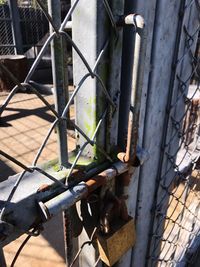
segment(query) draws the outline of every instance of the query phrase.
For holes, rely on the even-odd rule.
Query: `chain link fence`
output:
[[[14,44],[12,32],[12,27],[11,16],[9,8],[7,1],[0,3],[0,41],[1,39],[0,48],[0,55],[10,54],[14,54]]]
[[[55,118],[45,137],[31,165],[28,166],[13,156],[1,150],[0,155],[16,164],[23,170],[19,175],[1,210],[0,217],[2,222],[5,216],[7,207],[12,200],[16,192],[27,173],[38,173],[43,175],[63,189],[68,189],[68,180],[79,163],[79,160],[83,153],[87,156],[87,147],[94,147],[98,152],[94,157],[90,158],[88,162],[99,162],[98,155],[103,158],[111,162],[113,161],[105,148],[97,143],[96,140],[99,131],[108,118],[108,114],[111,118],[116,111],[116,95],[114,99],[110,96],[106,83],[105,76],[103,77],[99,74],[98,69],[108,50],[111,41],[110,34],[106,37],[106,42],[99,49],[95,64],[91,67],[78,45],[75,43],[70,35],[65,31],[65,27],[79,4],[78,0],[74,1],[63,21],[59,24],[59,19],[54,20],[55,14],[49,14],[46,7],[42,2],[38,0],[38,3],[41,9],[37,8],[37,14],[43,19],[42,11],[51,27],[50,34],[39,52],[23,83],[21,83],[16,79],[15,74],[0,62],[0,69],[1,75],[5,75],[17,85],[11,91],[0,108],[1,117],[3,117],[5,111],[9,106],[10,101],[18,92],[31,93],[36,95],[48,109]],[[100,109],[96,120],[96,124],[92,130],[91,134],[86,133],[81,127],[68,116],[69,109],[76,96],[81,90],[83,86],[88,80],[97,82],[101,93],[101,100],[104,104],[102,109]],[[31,78],[46,51],[51,43],[54,43],[51,50],[52,62],[52,70],[54,78],[55,105],[53,107],[47,100],[47,99],[34,88],[34,84],[31,82]],[[56,128],[58,132],[58,136],[60,163],[59,170],[63,170],[64,166],[68,169],[64,184],[52,174],[43,169],[38,165],[38,161],[52,133]],[[66,41],[78,56],[83,64],[86,71],[82,78],[75,84],[75,88],[68,101],[66,91],[67,87],[67,83],[63,76],[63,71],[66,67],[65,57],[63,53],[63,48]],[[31,17],[27,20],[30,24],[30,28],[34,30],[34,34],[28,31],[28,35],[24,35],[28,46],[33,43],[31,38],[36,35],[39,39],[44,33],[44,31],[35,33],[35,29],[41,26],[41,21],[37,19],[37,26],[35,26],[35,10],[25,9],[19,0],[21,6],[20,17],[22,23],[27,23],[26,16]],[[71,159],[67,147],[68,140],[67,135],[67,124],[76,131],[76,136],[85,140],[82,145],[77,145],[75,158]],[[118,36],[116,30],[115,20],[108,2],[105,0],[100,3],[105,12],[109,27],[117,40]],[[58,12],[55,7],[61,5],[53,3],[54,9],[52,12]],[[18,252],[12,264],[14,265],[18,256]],[[69,224],[68,222],[67,233],[69,232]],[[34,236],[38,229],[34,229]],[[26,242],[21,245],[24,246]],[[77,184],[79,181],[75,181]]]
[[[35,0],[24,1],[18,0],[20,1],[3,1],[0,5],[0,34],[1,38],[0,51],[0,55],[23,53],[27,52],[27,56],[32,58],[36,56],[44,43],[48,36],[48,23],[42,11]],[[47,1],[46,4],[47,7]]]
[[[164,128],[162,144],[162,151],[160,155],[160,165],[157,177],[157,185],[152,212],[152,219],[148,257],[148,266],[192,266],[195,260],[198,251],[200,232],[200,160],[200,104],[199,41],[198,37],[200,28],[199,12],[200,8],[198,1],[183,1],[179,15],[179,24],[177,33],[176,48],[174,55],[171,77],[170,89],[168,97],[168,103],[164,123]],[[197,13],[198,21],[195,21],[195,28],[193,16]]]
[[[23,176],[27,171],[32,172],[36,170],[43,173],[43,171],[36,167],[38,160],[51,133],[57,126],[60,121],[64,121],[68,120],[67,115],[70,106],[79,90],[86,80],[90,77],[97,79],[100,84],[108,106],[112,106],[114,112],[116,106],[113,99],[111,99],[105,84],[101,77],[96,73],[97,66],[101,61],[105,52],[108,47],[108,41],[102,49],[96,61],[95,66],[91,67],[89,65],[81,51],[73,41],[69,35],[64,31],[64,27],[69,19],[79,1],[75,1],[65,18],[65,19],[60,28],[61,29],[57,29],[51,20],[49,21],[53,26],[54,30],[48,38],[45,44],[36,59],[23,83],[20,83],[10,71],[1,63],[1,72],[8,76],[16,85],[6,99],[2,105],[0,112],[3,117],[3,112],[9,104],[10,101],[15,94],[20,90],[26,92],[30,92],[36,94],[39,99],[46,105],[55,117],[55,119],[38,152],[33,162],[32,166],[26,166],[21,162],[9,155],[1,151],[1,155],[11,160],[25,170],[20,177],[19,182],[17,183],[17,187]],[[64,37],[71,44],[73,48],[80,57],[88,71],[88,72],[79,82],[69,100],[65,106],[63,111],[61,115],[58,114],[57,110],[55,110],[37,90],[29,83],[32,76],[44,53],[50,42],[52,42],[55,38],[56,34],[59,34],[60,37]],[[66,179],[66,181],[71,174],[76,165],[79,158],[84,150],[86,146],[91,145],[92,146],[96,145],[95,140],[97,134],[103,120],[105,120],[107,113],[107,107],[101,115],[93,134],[90,137],[81,130],[78,125],[71,121],[70,122],[79,134],[83,136],[86,140],[82,147],[79,148],[77,155],[74,161],[71,165],[70,170]],[[105,156],[112,161],[109,156],[103,148],[97,145],[97,149]],[[51,179],[57,182],[56,179],[48,175],[47,176]],[[44,9],[45,15],[48,12]],[[108,14],[112,17],[112,12]],[[64,184],[61,186],[65,188]],[[107,11],[110,12],[110,9]],[[15,192],[16,186],[14,190]]]
[[[33,58],[37,56],[49,33],[48,21],[45,18],[44,14],[35,0],[24,1],[18,0],[17,5],[18,3],[18,7],[20,23],[21,32],[22,36],[23,52],[30,50],[28,53],[28,56]],[[46,7],[47,5],[47,1],[45,1]]]
[[[109,29],[103,45],[99,47],[95,63],[91,65],[86,58],[85,51],[67,32],[65,28],[71,17],[75,13],[80,1],[74,0],[62,23],[58,25],[54,21],[44,5],[38,0],[41,11],[38,7],[40,16],[42,11],[51,27],[50,34],[36,54],[36,58],[23,83],[19,83],[15,77],[4,65],[0,63],[0,71],[14,81],[16,85],[0,108],[1,117],[13,97],[19,90],[35,94],[44,104],[53,115],[54,119],[32,163],[28,165],[1,150],[0,155],[22,168],[23,172],[18,176],[14,186],[8,196],[4,205],[1,209],[0,217],[3,222],[7,207],[12,200],[23,179],[27,173],[33,174],[38,173],[43,175],[65,190],[69,188],[68,181],[76,168],[82,155],[88,156],[89,160],[86,164],[104,159],[109,162],[113,161],[110,154],[110,149],[106,149],[105,127],[109,128],[117,109],[116,103],[118,100],[115,93],[111,95],[108,89],[108,78],[102,70],[102,65],[108,61],[107,52],[119,37],[113,13],[110,6],[106,0],[98,3],[105,12],[107,19],[105,25]],[[199,211],[199,188],[200,168],[199,159],[200,141],[199,137],[200,125],[200,120],[199,55],[197,41],[199,33],[199,19],[194,29],[193,14],[199,12],[200,7],[198,1],[188,0],[181,2],[181,6],[173,64],[171,72],[171,79],[164,125],[159,169],[157,177],[157,185],[152,212],[152,216],[149,247],[147,261],[150,266],[185,266],[192,263],[195,257],[194,243],[198,244],[200,224]],[[51,43],[55,44],[52,49],[52,70],[54,78],[55,107],[49,104],[45,98],[34,87],[31,78],[45,53]],[[38,161],[52,133],[56,128],[58,136],[60,162],[58,171],[67,168],[66,182],[64,183],[38,165]],[[63,40],[68,42],[76,55],[84,66],[84,70],[81,79],[75,81],[74,90],[67,102],[66,90],[67,84],[60,71],[66,68],[63,58]],[[80,103],[76,99],[80,92],[84,93],[82,88],[89,87],[94,81],[98,86],[98,97],[101,102],[89,103],[87,96],[85,106],[79,110],[79,120],[72,121],[68,115],[70,106],[75,99],[77,109]],[[68,141],[67,134],[67,125],[71,126],[76,132],[76,153],[72,161],[67,146]],[[74,264],[85,246],[93,243],[92,238],[83,244],[74,259],[70,260]],[[84,122],[83,109],[90,114],[88,121]],[[104,132],[99,141],[99,131]],[[87,124],[85,129],[82,128],[83,123]],[[58,51],[61,57],[55,57]],[[34,234],[38,233],[38,229],[34,229]],[[35,36],[41,37],[39,31]],[[69,234],[69,223],[66,232]],[[92,109],[95,105],[97,112]],[[32,20],[31,27],[35,25]],[[90,127],[94,120],[96,123]],[[32,41],[27,41],[29,46]],[[25,14],[21,14],[21,20]],[[65,241],[69,245],[69,240]],[[18,253],[14,260],[15,263]]]

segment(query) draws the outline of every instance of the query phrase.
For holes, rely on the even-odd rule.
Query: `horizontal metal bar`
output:
[[[118,175],[123,173],[127,171],[129,166],[120,162],[116,162],[114,166],[107,169],[85,182],[81,182],[68,190],[64,192],[45,202],[40,201],[39,204],[43,218],[44,221],[48,220],[62,211],[68,209],[81,199],[85,198],[86,197],[100,186],[104,185]]]
[[[64,169],[55,173],[54,169],[57,164],[56,162],[52,162],[50,167],[46,164],[45,174],[36,172],[30,173],[25,173],[20,181],[20,185],[12,195],[12,199],[9,198],[10,193],[21,175],[22,174],[18,174],[1,183],[0,184],[0,210],[5,210],[1,219],[4,223],[8,223],[9,233],[5,238],[3,231],[2,233],[1,221],[0,222],[0,246],[4,246],[43,221],[46,215],[46,219],[57,214],[60,210],[68,208],[76,202],[90,193],[100,186],[101,186],[118,175],[128,170],[128,165],[120,162],[115,163],[107,169],[99,173],[99,168],[92,169],[82,177],[83,182],[76,185],[67,185],[69,189],[66,190],[56,183],[50,180],[46,175],[47,171],[51,177],[52,176],[56,178],[60,183],[63,182],[68,172],[68,169]],[[1,239],[3,235],[5,239]],[[88,181],[85,181],[86,177]]]
[[[17,47],[13,44],[0,44],[0,47]]]
[[[51,199],[44,203],[41,201],[40,200],[39,205],[43,215],[44,215],[43,220],[48,220],[52,217],[65,210],[69,208],[82,198],[88,193],[88,190],[86,184],[83,182],[81,182],[81,183],[75,186],[74,186],[72,190],[68,190]]]

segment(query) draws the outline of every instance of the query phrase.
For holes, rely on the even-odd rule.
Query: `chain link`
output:
[[[26,93],[29,92],[34,93],[52,113],[54,120],[49,129],[33,161],[31,166],[28,166],[22,162],[1,150],[0,155],[6,158],[16,164],[23,169],[23,171],[17,180],[8,197],[5,205],[0,214],[2,220],[7,206],[11,201],[24,176],[28,172],[37,172],[41,173],[62,187],[67,189],[67,180],[75,168],[80,157],[85,149],[89,145],[93,146],[95,145],[101,154],[103,154],[110,162],[112,160],[106,151],[96,143],[96,136],[106,118],[108,111],[108,107],[111,107],[113,113],[115,112],[116,104],[109,94],[106,86],[104,82],[97,72],[97,68],[101,62],[104,55],[109,48],[110,36],[108,36],[107,40],[100,51],[94,66],[90,66],[83,54],[71,37],[64,29],[75,9],[79,1],[76,1],[72,4],[59,29],[54,25],[53,21],[44,4],[39,0],[37,0],[38,5],[44,14],[48,22],[52,25],[53,31],[48,37],[34,61],[23,83],[19,82],[13,73],[10,72],[6,66],[1,63],[0,66],[1,71],[8,76],[10,80],[14,82],[15,86],[9,94],[0,108],[0,115],[3,116],[4,112],[12,99],[19,90],[21,90]],[[68,43],[73,48],[80,58],[88,71],[81,79],[72,94],[61,115],[59,115],[52,105],[38,92],[31,80],[34,73],[44,54],[48,48],[50,43],[57,37],[63,37]],[[60,121],[66,121],[66,120],[70,121],[78,133],[84,137],[86,141],[79,149],[66,178],[66,184],[59,181],[54,177],[37,166],[38,160],[50,137],[52,132]],[[74,98],[88,78],[96,79],[101,86],[101,89],[105,97],[106,107],[99,120],[92,136],[88,136],[77,124],[70,120],[67,116],[70,106],[74,100]],[[116,26],[112,12],[112,11],[107,1],[103,1],[113,32],[116,32]],[[92,238],[83,244],[72,262],[71,267],[77,259],[85,245],[91,245],[94,239]],[[14,260],[13,266],[22,248],[27,242],[31,235],[29,235],[20,248]],[[21,19],[26,15],[21,9],[20,13]],[[95,264],[95,266],[99,263],[100,257]]]
[[[179,263],[190,264],[192,259],[184,257],[190,249],[191,244],[198,236],[200,232],[200,207],[199,202],[200,198],[199,183],[200,170],[197,163],[200,157],[200,90],[199,86],[200,82],[199,67],[199,57],[200,47],[199,43],[200,33],[200,21],[198,15],[198,24],[196,28],[192,28],[186,18],[189,16],[190,12],[198,12],[199,8],[199,1],[187,1],[187,5],[184,6],[180,13],[180,22],[182,19],[181,36],[179,42],[186,44],[181,55],[180,51],[176,60],[172,67],[172,71],[175,71],[174,91],[166,112],[169,117],[168,124],[165,125],[167,133],[163,143],[164,160],[162,163],[162,170],[157,179],[158,185],[154,205],[152,209],[153,224],[151,226],[149,252],[147,259],[149,266],[174,266]]]

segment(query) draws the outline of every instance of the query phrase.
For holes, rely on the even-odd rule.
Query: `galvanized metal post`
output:
[[[141,99],[143,86],[144,72],[146,49],[146,41],[145,22],[143,17],[137,14],[130,14],[124,18],[124,25],[132,25],[130,35],[131,40],[134,34],[135,40],[134,45],[131,41],[129,51],[133,51],[130,56],[134,63],[129,65],[129,68],[132,69],[132,73],[129,78],[131,82],[129,89],[131,95],[129,99],[127,99],[125,103],[121,102],[122,106],[122,110],[126,110],[126,113],[121,113],[121,123],[124,119],[126,122],[125,116],[127,112],[129,114],[128,125],[128,130],[126,124],[123,131],[127,131],[128,132],[126,140],[127,140],[126,151],[125,153],[119,153],[118,156],[122,161],[127,162],[134,162],[136,158],[137,147],[139,138],[139,125],[140,113]],[[131,183],[129,186],[124,188],[124,194],[130,196],[127,202],[130,208],[130,201],[131,205],[130,214],[135,216],[136,203],[137,199],[137,193],[136,184]],[[131,250],[119,261],[119,266],[131,264]],[[135,174],[135,168],[131,167],[133,168],[129,168],[129,175],[133,176],[133,174],[136,176],[138,172]],[[136,181],[135,177],[132,176],[132,180]],[[122,132],[120,137],[119,135],[119,141],[123,134]],[[122,148],[124,145],[121,141]],[[122,88],[125,85],[121,84]]]
[[[59,115],[61,115],[67,102],[68,83],[67,78],[67,72],[63,71],[66,70],[65,65],[63,65],[67,62],[63,60],[68,56],[63,54],[64,39],[60,36],[56,36],[52,42],[51,45],[52,70],[53,78],[53,82],[55,101],[55,107]],[[67,128],[66,121],[62,120],[63,121],[59,121],[57,129],[58,131],[59,158],[60,165],[67,167],[68,165],[68,157],[67,134]],[[48,0],[48,6],[50,15],[51,14],[55,27],[59,29],[61,22],[61,5],[59,1]],[[50,24],[50,34],[53,30]]]
[[[90,1],[84,0],[79,2],[72,16],[72,32],[73,40],[77,43],[91,68],[93,67],[98,56],[98,53],[105,42],[105,36],[101,35],[101,39],[97,32],[100,29],[97,25],[97,11],[99,10],[98,6],[101,5],[100,13],[98,11],[98,16],[102,18],[101,22],[101,26],[105,23],[105,19],[103,9],[102,1]],[[76,114],[76,124],[90,137],[92,136],[97,125],[99,116],[105,103],[102,97],[102,92],[98,83],[98,90],[97,87],[97,81],[89,77],[82,86],[82,88],[77,95],[75,100]],[[79,84],[80,81],[88,72],[78,55],[73,50],[73,73],[75,86]],[[88,267],[92,266],[96,260],[96,254],[95,250],[91,245],[90,247],[86,246],[83,253],[79,257],[79,267]],[[95,147],[87,146],[83,154],[85,156],[92,161],[97,159],[97,152]],[[77,242],[81,244],[89,239],[87,232],[84,228]],[[105,142],[105,134],[101,127],[101,133],[98,133],[98,144],[102,146]],[[79,146],[83,145],[85,141],[83,137],[80,136],[77,141]],[[100,70],[105,69],[105,63],[103,60],[101,67],[97,69],[98,74]],[[104,78],[106,75],[106,70],[104,73]],[[80,30],[80,25],[82,26]]]
[[[53,75],[53,79],[55,102],[55,107],[60,117],[61,116],[65,107],[67,103],[68,97],[68,78],[66,64],[67,60],[64,59],[68,56],[64,51],[66,52],[66,42],[63,37],[60,35],[54,38],[51,44],[52,69]],[[68,157],[67,134],[67,127],[66,120],[59,120],[57,129],[58,133],[59,158],[60,165],[66,167],[68,166]],[[65,243],[66,265],[68,266],[72,259],[72,250],[73,250],[72,246],[71,225],[70,211],[64,211],[63,214],[64,235]],[[48,4],[49,12],[52,17],[52,20],[57,30],[61,27],[61,5],[60,1],[48,0]],[[50,24],[50,34],[54,30]]]
[[[119,102],[121,75],[122,34],[123,29],[117,29],[116,24],[118,16],[123,14],[124,1],[94,1],[90,2],[85,0],[79,2],[75,11],[72,17],[72,31],[73,39],[78,45],[92,70],[100,76],[106,85],[111,98],[115,102],[116,107],[111,106],[102,91],[101,85],[96,78],[90,77],[84,82],[81,89],[78,93],[75,101],[76,105],[76,122],[83,131],[91,138],[103,113],[107,110],[107,115],[102,123],[97,135],[96,142],[97,146],[103,148],[112,156],[116,151],[118,131]],[[77,86],[82,78],[89,73],[79,56],[74,51],[73,58],[74,81]],[[95,263],[96,251],[90,248],[84,248],[84,252],[80,257],[80,266],[91,266]],[[98,151],[95,146],[89,146],[83,152],[84,156],[96,161],[100,162],[105,159]],[[88,239],[86,231],[84,229],[78,242],[82,243]],[[84,138],[80,136],[78,140],[78,145],[82,146],[85,142]],[[102,55],[98,65],[96,65],[96,60]],[[82,27],[80,31],[80,24]]]
[[[103,1],[93,1],[81,0],[78,5],[72,16],[72,33],[74,42],[78,45],[80,49],[92,70],[99,75],[105,84],[109,84],[108,90],[112,98],[117,97],[117,92],[119,95],[120,70],[120,62],[121,34],[118,42],[109,43],[111,37],[108,31],[112,31],[110,22]],[[102,114],[109,110],[112,112],[112,108],[110,110],[108,100],[103,93],[101,84],[95,77],[88,77],[84,83],[75,100],[76,108],[76,122],[83,131],[91,138],[102,116]],[[106,134],[106,129],[111,129],[111,123],[106,124],[107,115],[102,122],[97,134],[96,141],[97,146],[105,149],[105,146],[109,151],[114,150],[110,147],[116,144],[118,113],[116,111],[115,116],[112,122],[112,139]],[[73,64],[75,86],[78,85],[83,77],[88,74],[88,70],[83,63],[79,56],[74,51],[73,58]],[[89,267],[94,265],[97,254],[95,250],[91,247],[85,247],[83,252],[80,256],[79,266]],[[83,155],[91,161],[101,162],[105,159],[96,148],[96,146],[87,146],[83,153]],[[78,242],[82,243],[88,240],[88,235],[84,228]],[[82,146],[85,142],[84,138],[80,136],[78,140],[78,145]],[[112,80],[108,77],[110,67],[112,70]],[[108,52],[111,47],[116,49],[108,56]],[[98,65],[96,65],[96,61],[100,54],[102,55]],[[111,62],[116,65],[108,64],[108,57],[111,57]],[[113,79],[115,79],[116,83],[114,83]],[[80,30],[80,25],[82,26]]]
[[[13,40],[15,47],[15,54],[23,54],[23,48],[22,37],[20,25],[20,20],[18,8],[17,4],[17,0],[8,0],[9,7],[10,11],[11,20],[12,30]]]
[[[92,3],[86,0],[84,0],[79,2],[72,16],[72,30],[73,40],[77,43],[91,68],[94,67],[99,54],[106,43],[108,27],[104,31],[103,26],[107,25],[107,19],[102,1],[92,1]],[[106,108],[106,98],[105,98],[100,84],[96,78],[89,77],[83,84],[81,89],[78,93],[75,100],[76,108],[76,122],[83,131],[91,138],[102,115]],[[74,72],[73,71],[75,86],[77,86],[83,77],[89,72],[78,55],[74,52],[73,56]],[[102,155],[97,156],[98,152],[95,146],[87,146],[83,153],[88,159],[102,161]],[[104,82],[107,77],[107,63],[105,60],[105,52],[100,62],[102,63],[97,66],[95,71],[99,74]],[[99,146],[104,147],[105,143],[105,121],[103,121],[97,135],[96,140]],[[78,145],[82,145],[86,140],[80,136],[78,140]],[[101,20],[101,24],[97,22]],[[82,25],[81,31],[80,29],[80,25]]]
[[[116,105],[116,109],[113,113],[113,109],[111,106],[109,110],[107,129],[106,134],[106,148],[108,153],[112,154],[116,153],[116,148],[118,144],[118,134],[119,112],[119,106],[121,91],[120,93],[121,87],[121,71],[122,63],[123,31],[123,27],[116,27],[116,25],[112,25],[111,34],[110,48],[109,59],[109,71],[108,84],[109,92]],[[124,14],[124,1],[110,1],[109,4],[111,8],[115,21],[113,22],[117,23],[118,18],[117,16]]]

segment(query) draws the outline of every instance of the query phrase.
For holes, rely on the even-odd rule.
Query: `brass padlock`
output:
[[[104,206],[101,212],[100,221],[100,230],[97,234],[97,242],[100,256],[101,260],[109,266],[111,266],[117,262],[135,243],[135,229],[134,222],[133,218],[128,215],[127,208],[123,197],[118,197],[114,196],[111,192],[107,192],[107,193],[104,199]]]
[[[111,232],[107,234],[103,234],[102,232],[97,233],[97,240],[98,248],[101,260],[108,266],[113,266],[135,243],[135,227],[133,218],[129,216],[128,221],[120,220],[120,219],[115,222],[112,226]]]

